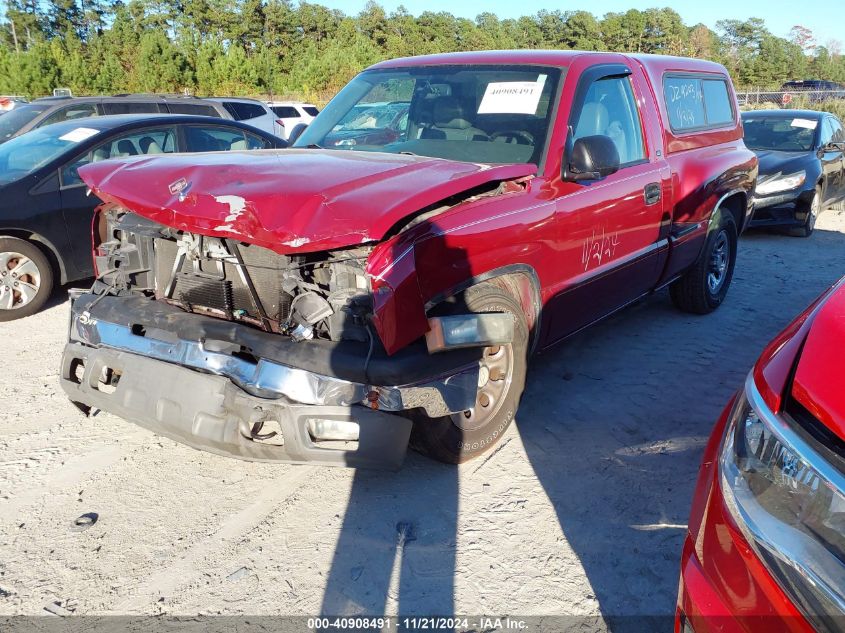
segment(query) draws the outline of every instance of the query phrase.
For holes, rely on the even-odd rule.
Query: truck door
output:
[[[573,141],[586,136],[603,135],[611,139],[618,150],[621,165],[617,172],[601,180],[580,182],[576,190],[560,197],[556,204],[556,229],[561,243],[567,246],[561,253],[561,290],[552,301],[552,331],[547,332],[546,340],[551,342],[587,325],[653,289],[658,280],[665,239],[661,239],[661,227],[664,222],[664,199],[668,184],[668,168],[657,140],[661,136],[648,129],[659,125],[653,99],[642,78],[625,64],[610,64],[588,68],[579,79],[569,117],[569,134]]]

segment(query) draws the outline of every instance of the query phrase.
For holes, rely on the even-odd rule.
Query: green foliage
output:
[[[442,12],[426,11],[415,18],[402,7],[391,13],[372,0],[354,17],[313,2],[286,0],[2,0],[6,10],[0,25],[0,92],[40,96],[59,86],[71,87],[75,94],[117,93],[130,91],[189,92],[202,95],[280,95],[324,102],[364,67],[382,59],[460,50],[535,48],[598,50],[691,56],[712,59],[726,65],[738,85],[772,89],[789,79],[809,77],[845,82],[845,61],[838,51],[815,45],[811,31],[797,25],[786,39],[771,34],[761,19],[719,21],[715,31],[702,24],[686,26],[677,12],[669,8],[609,13],[600,18],[588,11],[544,11],[514,19],[501,19],[489,12],[482,12],[473,21]]]

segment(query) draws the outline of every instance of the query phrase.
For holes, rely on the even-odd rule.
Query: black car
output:
[[[125,115],[92,118],[55,124],[16,138],[0,146],[0,321],[8,321],[33,314],[45,303],[55,283],[64,283],[94,276],[91,249],[92,211],[101,202],[89,192],[77,173],[80,166],[97,161],[167,153],[265,149],[286,147],[286,141],[241,123],[199,116],[163,115]]]
[[[47,97],[35,100],[30,103],[19,105],[0,121],[0,143],[40,127],[68,120],[101,116],[131,114],[149,114],[164,113],[205,116],[241,120],[231,114],[223,103],[189,97],[142,94],[126,94],[126,95],[79,97]]]
[[[759,172],[754,200],[754,213],[751,226],[784,226],[791,235],[809,236],[813,231],[818,214],[825,209],[841,205],[845,199],[845,132],[842,124],[836,116],[825,112],[798,110],[762,110],[742,113],[745,135],[745,144],[757,154],[759,161]]]

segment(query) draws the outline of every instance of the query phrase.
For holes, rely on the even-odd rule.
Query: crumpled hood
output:
[[[793,396],[818,419],[839,437],[845,440],[845,386],[842,381],[845,374],[845,297],[845,283],[841,283],[825,300],[816,313],[810,330],[803,347],[795,375],[792,390]]]
[[[88,164],[78,172],[97,197],[174,228],[213,236],[230,237],[269,248],[283,254],[327,250],[381,239],[398,220],[431,204],[486,183],[526,176],[536,172],[536,166],[528,164],[492,166],[405,155],[310,149],[277,150],[160,155]]]

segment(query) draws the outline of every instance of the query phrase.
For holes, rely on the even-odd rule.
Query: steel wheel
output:
[[[23,308],[33,301],[41,288],[42,278],[41,272],[35,262],[25,255],[18,252],[0,252],[0,309],[11,310]]]
[[[484,349],[482,358],[479,363],[479,382],[475,406],[471,409],[451,416],[454,424],[465,431],[471,431],[482,427],[498,414],[504,402],[513,378],[513,346],[509,344],[504,346],[488,347]]]
[[[730,244],[726,231],[721,231],[718,236],[711,252],[710,265],[707,280],[708,287],[711,293],[716,294],[719,290],[724,282],[729,264],[730,260]]]

